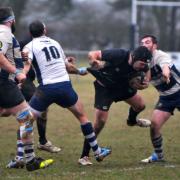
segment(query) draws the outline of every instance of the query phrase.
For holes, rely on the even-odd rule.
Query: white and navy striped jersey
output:
[[[3,53],[6,58],[8,59],[11,64],[16,66],[16,68],[21,69],[23,69],[23,64],[20,49],[19,43],[11,32],[11,29],[8,27],[4,25],[0,25],[0,53]],[[0,78],[3,79],[10,79],[14,80],[15,76],[14,74],[11,74],[6,71],[2,69],[0,69]]]
[[[180,72],[177,70],[170,57],[168,54],[160,50],[155,50],[153,53],[153,57],[150,65],[151,71],[151,82],[153,86],[157,89],[160,94],[160,96],[164,96],[173,94],[179,91],[180,89]],[[171,72],[170,81],[168,85],[166,82],[164,82],[162,74],[162,69],[164,64],[168,64],[169,67]]]
[[[23,51],[27,51],[29,54],[29,59],[31,59],[36,72],[36,74],[39,84],[45,85],[47,84],[51,84],[59,82],[69,81],[70,80],[65,65],[65,55],[63,50],[58,42],[46,36],[40,36],[42,37],[35,38],[24,47]]]

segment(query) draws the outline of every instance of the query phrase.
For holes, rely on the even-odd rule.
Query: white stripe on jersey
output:
[[[25,46],[24,50],[29,52],[29,59],[31,59],[34,66],[39,83],[44,84],[42,85],[57,83],[57,82],[70,81],[69,76],[66,70],[65,63],[65,55],[63,50],[58,42],[46,36],[40,36],[42,37],[35,38],[29,43]],[[36,68],[36,61],[37,63],[38,68],[37,66]]]

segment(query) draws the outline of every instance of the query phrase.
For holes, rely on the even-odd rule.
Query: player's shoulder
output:
[[[51,42],[51,43],[59,45],[61,44],[56,40],[49,37],[48,38]]]
[[[12,35],[11,31],[8,27],[0,25],[0,39],[5,42],[10,43],[12,43]]]
[[[168,58],[170,58],[170,55],[168,53],[161,50],[156,50],[153,54],[154,57],[157,58],[163,57]]]

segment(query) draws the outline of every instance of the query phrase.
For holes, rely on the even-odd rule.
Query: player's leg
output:
[[[160,97],[158,103],[157,102],[154,112],[153,110],[152,119],[151,117],[152,124],[150,130],[150,135],[152,144],[154,148],[154,153],[148,158],[141,161],[141,162],[146,163],[157,162],[163,160],[164,155],[163,152],[163,140],[162,135],[160,131],[165,122],[168,120],[173,113],[179,102],[177,96],[172,95],[172,97],[171,99],[164,97]]]
[[[24,161],[24,145],[21,138],[20,133],[20,129],[18,129],[17,132],[17,150],[16,154],[15,161],[13,160],[6,166],[9,168],[14,168],[14,167],[18,168],[20,164],[20,167],[22,167],[21,164],[22,161]],[[28,102],[32,96],[34,92],[36,87],[35,86],[32,81],[31,81],[28,79],[26,79],[21,86],[21,91],[26,101]]]
[[[39,142],[37,146],[39,150],[44,150],[48,152],[54,152],[56,153],[60,151],[61,149],[58,147],[54,146],[51,142],[47,140],[46,135],[47,116],[47,114],[48,110],[44,112],[42,117],[37,117],[36,124],[37,122],[37,126],[39,137]],[[26,79],[26,80],[22,85],[21,90],[26,100],[27,101],[29,102],[36,90],[36,86],[35,85],[31,79]]]
[[[113,101],[113,99],[109,96],[110,92],[104,87],[100,85],[97,81],[94,82],[95,94],[95,101],[94,105],[95,109],[95,118],[93,126],[96,137],[100,133],[104,126],[108,118],[108,112],[111,105]],[[80,159],[78,160],[79,164],[84,165],[89,165],[89,155],[91,147],[90,146],[87,139],[84,140],[84,141],[82,153]]]
[[[65,108],[68,108],[75,116],[79,121],[81,125],[81,129],[83,133],[83,134],[88,141],[96,157],[97,162],[98,161],[102,161],[104,157],[105,157],[111,153],[111,150],[107,148],[100,148],[98,144],[97,143],[96,136],[93,129],[91,122],[88,119],[84,111],[83,105],[78,98],[78,96],[72,87],[71,82],[63,82],[62,84],[61,82],[54,93],[56,93],[56,100],[55,102],[59,105]]]
[[[104,111],[97,109],[95,109],[95,115],[96,117],[94,123],[94,130],[96,137],[97,137],[99,133],[100,133],[104,126],[108,118],[108,111]],[[91,148],[87,139],[84,139],[83,148],[81,156],[79,160],[78,161],[79,164],[84,165],[90,165],[92,164],[89,159],[89,155]]]
[[[37,117],[37,126],[39,137],[39,142],[37,148],[40,150],[44,150],[48,152],[55,153],[57,153],[61,151],[61,148],[57,147],[50,142],[52,141],[48,141],[46,137],[46,132],[47,118],[47,114],[48,110],[44,111],[46,112],[43,112],[41,117]]]
[[[152,124],[151,123],[149,120],[141,119],[137,119],[138,114],[144,110],[145,109],[145,105],[144,101],[142,97],[136,93],[136,94],[129,98],[124,101],[130,105],[128,117],[127,122],[128,125],[131,126],[138,125],[142,127],[148,127]]]
[[[16,114],[16,118],[19,123],[20,134],[20,138],[22,141],[24,149],[24,153],[25,159],[26,169],[29,171],[33,171],[39,169],[44,168],[48,166],[53,163],[53,160],[51,159],[45,160],[41,158],[35,157],[33,141],[33,124],[34,118],[26,102],[25,101],[23,102],[10,110],[12,114]]]
[[[20,136],[20,129],[18,129],[17,132],[17,149],[15,158],[8,163],[6,167],[9,168],[23,168],[25,164],[24,159],[24,144]]]
[[[32,132],[32,119],[33,119],[30,114],[29,116],[28,106],[21,92],[17,86],[14,82],[9,80],[9,81],[4,82],[2,86],[0,91],[0,95],[2,106],[2,107],[6,109],[6,111],[15,116],[16,116],[16,118],[19,123],[20,137],[18,134],[18,139],[21,140],[22,140],[22,142],[20,146],[24,146],[29,140],[29,142],[33,140],[32,139],[29,135],[24,140],[24,142],[22,138],[23,133],[27,131],[31,136]],[[23,154],[19,155],[19,160],[17,157],[17,161],[20,160],[23,155]],[[30,159],[34,157],[34,155],[32,152]],[[22,120],[21,122],[21,118],[22,116]],[[26,127],[29,126],[29,128]]]
[[[107,148],[101,148],[98,144],[96,139],[96,135],[95,134],[91,123],[88,119],[84,112],[82,103],[78,100],[75,105],[72,106],[68,108],[76,117],[79,121],[81,125],[81,129],[85,137],[89,143],[93,151],[97,161],[101,161],[107,156],[111,153],[111,150]]]
[[[160,131],[164,123],[170,118],[171,114],[170,112],[167,112],[156,109],[156,110],[153,111],[151,122],[152,122],[150,130],[150,135],[152,144],[154,148],[154,153],[149,157],[147,159],[143,159],[141,162],[145,163],[149,163],[158,161],[162,161],[164,157],[163,150],[163,140],[162,135]]]

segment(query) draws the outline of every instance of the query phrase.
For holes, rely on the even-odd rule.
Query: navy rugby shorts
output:
[[[22,103],[25,99],[16,83],[11,80],[0,80],[0,107],[5,108],[12,108]]]
[[[67,108],[74,105],[77,101],[78,100],[78,96],[72,87],[70,80],[65,82],[61,82],[47,85],[41,85],[37,88],[35,93],[31,99],[29,103],[32,108],[38,111],[42,112],[46,110],[52,103],[55,103],[59,105],[64,108]]]
[[[110,107],[113,102],[123,101],[128,99],[134,96],[137,92],[137,90],[133,89],[127,85],[120,89],[121,88],[116,89],[118,88],[112,89],[104,87],[101,85],[96,81],[94,82],[95,92],[95,100],[94,107],[100,110],[107,111],[108,111]]]
[[[171,95],[165,96],[160,96],[158,101],[155,107],[155,109],[162,110],[160,111],[170,112],[172,115],[173,113],[176,108],[180,111],[180,89],[179,91]]]

